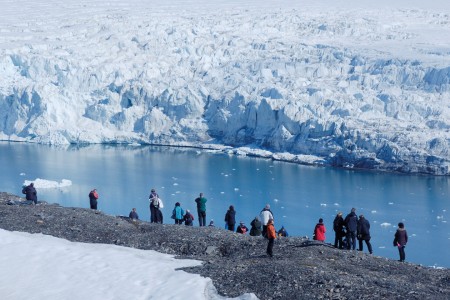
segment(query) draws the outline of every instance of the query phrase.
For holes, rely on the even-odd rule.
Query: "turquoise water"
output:
[[[223,218],[229,205],[233,204],[237,212],[237,221],[242,220],[248,224],[268,202],[274,214],[276,228],[284,225],[291,236],[311,236],[314,227],[319,218],[323,218],[327,229],[327,242],[334,242],[332,222],[337,212],[342,211],[346,215],[353,206],[357,209],[357,214],[364,214],[371,224],[372,243],[375,255],[398,259],[398,253],[392,242],[397,223],[404,222],[410,239],[406,249],[407,261],[430,266],[450,267],[450,258],[447,254],[450,244],[449,216],[450,202],[448,177],[436,177],[387,174],[312,167],[257,158],[240,157],[199,151],[194,149],[172,148],[167,147],[94,145],[64,149],[49,146],[18,143],[0,143],[0,191],[20,194],[23,181],[39,178],[56,182],[66,179],[73,181],[71,186],[60,188],[38,188],[39,200],[58,203],[64,206],[89,208],[88,192],[93,188],[97,188],[100,196],[98,208],[108,214],[127,216],[132,207],[136,207],[141,219],[149,221],[148,197],[151,188],[155,188],[164,202],[163,212],[166,223],[172,223],[170,216],[175,202],[180,202],[183,208],[191,210],[196,218],[194,198],[202,191],[207,199],[207,221],[213,219],[218,227],[224,228]]]

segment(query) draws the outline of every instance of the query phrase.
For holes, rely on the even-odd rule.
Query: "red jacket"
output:
[[[273,220],[271,218],[268,222],[267,227],[267,238],[270,239],[275,239],[276,237],[276,232],[273,224]]]
[[[315,227],[314,231],[315,237],[316,240],[321,241],[325,241],[325,235],[326,229],[323,223],[318,223]]]

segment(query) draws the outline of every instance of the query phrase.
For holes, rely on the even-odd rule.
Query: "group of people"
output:
[[[370,254],[374,252],[371,244],[370,225],[369,221],[362,214],[357,216],[355,208],[352,208],[349,214],[343,219],[343,212],[338,212],[333,222],[333,229],[335,233],[334,247],[339,249],[356,250],[356,242],[358,239],[358,250],[363,252],[363,243],[365,243]],[[250,223],[251,226],[250,231],[242,220],[236,228],[236,212],[234,206],[230,205],[225,215],[225,228],[231,231],[243,234],[249,233],[252,236],[263,236],[269,240],[266,252],[271,258],[273,255],[273,247],[274,241],[277,237],[286,237],[289,235],[283,225],[277,233],[274,226],[274,215],[270,209],[270,205],[266,204],[259,214]],[[151,223],[163,223],[163,216],[160,208],[163,208],[163,203],[161,199],[153,188],[149,196],[150,220]],[[184,223],[187,226],[193,226],[194,217],[189,210],[184,210],[181,206],[180,202],[176,202],[172,212],[172,218],[176,224],[180,225]],[[405,261],[405,247],[408,240],[408,236],[403,223],[399,223],[393,243],[398,248],[400,257],[399,261]],[[200,227],[206,226],[206,206],[207,200],[201,192],[195,201],[197,208],[198,221]],[[314,228],[313,239],[321,242],[325,241],[326,228],[321,217]],[[23,189],[23,193],[26,194],[27,200],[37,201],[36,191],[32,183]],[[97,201],[99,197],[96,188],[89,193],[90,205],[91,209],[97,209]],[[129,219],[136,220],[140,219],[134,207],[129,215]],[[208,226],[215,226],[212,219]]]

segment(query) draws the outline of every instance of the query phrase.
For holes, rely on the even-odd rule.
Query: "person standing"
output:
[[[267,222],[266,233],[268,234],[266,234],[269,241],[267,247],[267,251],[266,249],[267,254],[271,257],[273,257],[273,249],[274,241],[276,237],[276,232],[274,227],[274,223],[273,219],[269,219],[268,224]]]
[[[261,221],[260,221],[258,216],[257,216],[251,221],[250,226],[251,224],[250,235],[253,236],[260,236],[262,234],[261,227]]]
[[[172,216],[175,220],[175,224],[177,224],[181,225],[183,221],[185,213],[181,206],[182,205],[178,202],[176,202],[175,206],[172,213]]]
[[[206,204],[207,200],[203,195],[203,193],[200,193],[198,198],[194,199],[197,204],[197,209],[199,221],[199,227],[206,226]]]
[[[227,226],[228,230],[234,232],[235,228],[235,223],[236,223],[235,219],[235,215],[236,213],[233,205],[230,205],[230,206],[225,216],[225,220],[224,220]]]
[[[326,229],[324,223],[323,225],[323,220],[324,219],[320,218],[318,223],[316,225],[314,231],[314,239],[318,241],[323,242],[325,241],[325,237]]]
[[[99,197],[99,196],[96,189],[92,189],[89,194],[90,204],[90,208],[94,210],[97,210],[97,201]]]
[[[129,214],[129,218],[134,221],[137,220],[139,220],[139,217],[137,213],[136,208],[132,208],[131,212]]]
[[[351,211],[346,217],[344,221],[347,233],[346,232],[347,242],[347,249],[350,250],[350,249],[355,250],[356,248],[357,225],[358,218],[356,214],[356,209],[352,207]]]
[[[150,222],[152,223],[156,223],[157,217],[158,219],[159,201],[159,196],[156,192],[155,189],[151,189],[151,192],[149,196],[149,200],[150,216]]]
[[[343,213],[342,212],[338,212],[333,222],[333,229],[335,233],[335,237],[334,246],[336,248],[343,249],[343,237],[345,236],[345,232],[344,227],[345,226],[343,216],[342,218]]]
[[[372,254],[372,246],[370,242],[371,237],[370,234],[370,224],[368,220],[361,214],[357,223],[357,235],[359,246],[359,251],[363,251],[363,242],[364,240],[368,248],[369,253]]]
[[[395,239],[394,237],[393,245],[398,247],[399,254],[400,258],[399,260],[400,262],[404,262],[406,257],[405,252],[405,247],[408,241],[408,237],[407,232],[404,227],[404,223],[400,222],[399,224],[398,222],[398,228],[395,234]]]
[[[26,200],[31,201],[32,201],[33,204],[37,204],[37,192],[34,186],[34,183],[31,183],[27,186],[23,187],[22,192],[22,193],[26,195]]]
[[[263,226],[262,227],[262,233],[263,237],[267,237],[267,225],[269,220],[272,219],[273,221],[274,217],[273,214],[270,209],[270,205],[268,204],[266,204],[266,205],[263,209],[260,214],[260,218]]]

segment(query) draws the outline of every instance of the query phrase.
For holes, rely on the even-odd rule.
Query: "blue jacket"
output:
[[[348,231],[355,232],[357,231],[357,224],[358,220],[357,216],[355,212],[350,212],[346,217],[344,222],[346,227]]]
[[[185,213],[183,209],[182,210],[181,206],[175,206],[175,208],[173,210],[173,215],[175,215],[175,219],[178,220],[183,220]]]

